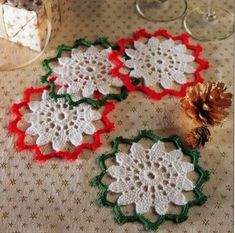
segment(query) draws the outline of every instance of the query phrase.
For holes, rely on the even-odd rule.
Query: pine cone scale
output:
[[[208,143],[211,134],[210,133],[209,129],[206,127],[198,127],[190,131],[190,133],[185,136],[184,140],[186,145],[192,148],[196,148],[200,146],[204,146],[207,141]]]
[[[232,102],[231,97],[232,99],[232,93],[225,93],[226,89],[225,85],[222,83],[205,82],[207,83],[200,83],[193,87],[190,87],[187,92],[185,97],[181,101],[182,106],[184,109],[187,115],[200,125],[211,125],[220,124],[223,119],[228,116],[229,113],[225,110],[230,107]]]

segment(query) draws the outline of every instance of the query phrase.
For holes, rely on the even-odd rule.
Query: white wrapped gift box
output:
[[[45,5],[49,6],[51,10],[50,21],[52,26],[51,35],[52,37],[57,32],[58,32],[61,26],[61,22],[65,15],[68,9],[66,6],[68,0],[45,0],[47,1],[46,5],[45,2],[36,9],[36,11],[32,11],[25,9],[19,8],[9,5],[5,2],[1,3],[0,11],[0,37],[7,39],[10,41],[21,44],[23,46],[31,48],[31,49],[39,52],[43,49],[47,36],[48,30],[48,21],[49,13]]]

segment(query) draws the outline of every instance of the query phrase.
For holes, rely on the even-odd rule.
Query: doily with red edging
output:
[[[101,145],[100,135],[113,129],[114,125],[107,117],[108,113],[114,109],[114,103],[106,103],[102,112],[101,113],[97,110],[93,110],[91,105],[84,103],[81,104],[77,107],[73,107],[66,103],[65,99],[53,100],[48,95],[48,91],[49,87],[35,88],[31,88],[25,89],[24,94],[23,101],[18,104],[13,104],[11,110],[15,116],[14,120],[9,123],[8,128],[10,132],[17,135],[16,148],[20,151],[28,149],[35,152],[35,159],[38,160],[44,161],[52,157],[60,157],[75,160],[84,148],[88,149],[95,150]],[[104,122],[97,129],[93,123],[97,121]],[[92,142],[86,142],[85,136],[89,136],[92,138]],[[34,95],[39,95],[41,100],[34,100]],[[42,147],[48,145],[47,149]]]
[[[178,36],[172,36],[165,30],[159,30],[152,34],[147,32],[144,28],[135,33],[133,38],[121,38],[117,43],[119,50],[115,51],[113,50],[109,57],[110,61],[115,65],[112,71],[113,78],[120,78],[128,90],[131,91],[139,90],[145,92],[150,97],[157,100],[168,94],[180,97],[185,97],[187,86],[192,86],[199,82],[203,82],[204,80],[200,73],[209,67],[209,63],[201,58],[200,59],[200,54],[203,48],[199,45],[191,45],[189,42],[189,36],[185,34],[182,34]],[[188,78],[188,74],[193,74],[193,80]],[[143,38],[147,38],[147,42],[141,42]],[[192,67],[191,62],[197,63]],[[178,86],[172,89],[173,84]],[[192,54],[188,54],[190,50]]]

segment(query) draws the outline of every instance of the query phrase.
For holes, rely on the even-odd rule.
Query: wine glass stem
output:
[[[209,21],[213,21],[217,19],[216,13],[213,6],[213,0],[208,0],[208,5],[207,10],[208,8],[206,15],[206,20]]]

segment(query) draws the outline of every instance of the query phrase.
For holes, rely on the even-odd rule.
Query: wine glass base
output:
[[[207,17],[207,7],[200,7],[193,10],[186,15],[184,19],[184,27],[188,34],[189,34],[194,38],[203,41],[208,41],[221,40],[226,38],[233,34],[234,28],[234,21],[233,14],[226,10],[221,8],[217,7],[214,8],[215,15],[214,19],[213,16],[211,19]]]
[[[136,8],[139,14],[149,21],[160,22],[165,22],[174,20],[184,15],[187,9],[187,4],[186,0],[137,0],[136,3]]]

